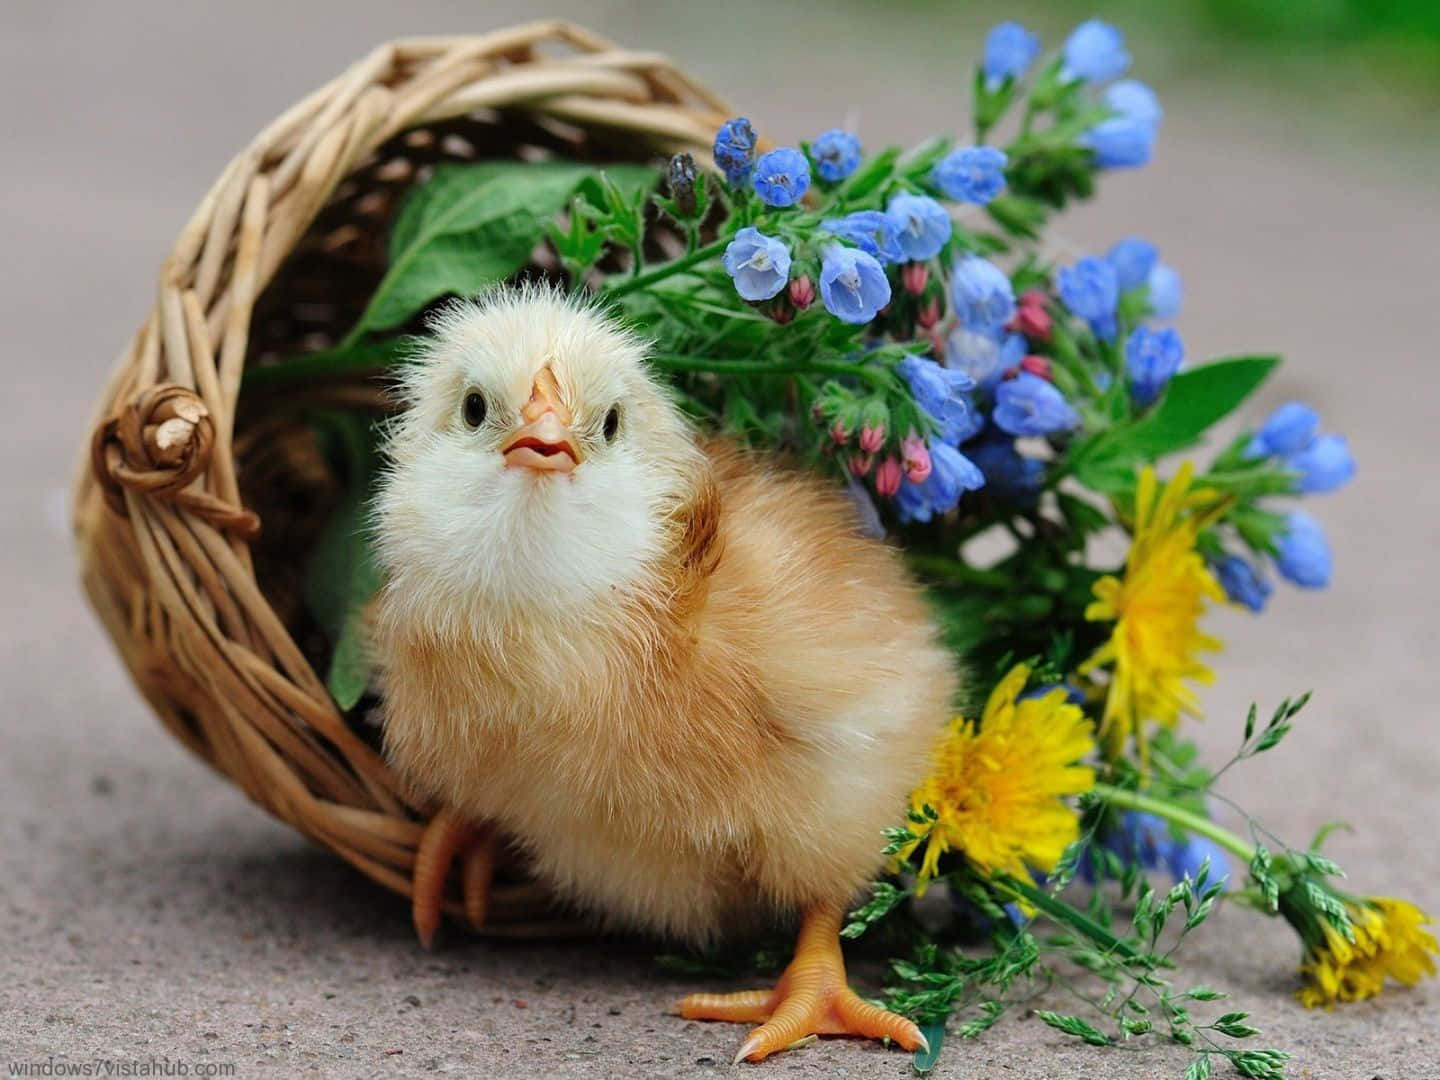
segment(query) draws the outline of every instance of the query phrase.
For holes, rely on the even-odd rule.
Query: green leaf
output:
[[[324,433],[332,437],[346,477],[347,495],[323,529],[311,553],[305,574],[305,602],[334,647],[325,682],[340,709],[347,711],[355,705],[366,690],[373,667],[366,640],[366,608],[381,584],[381,575],[374,561],[367,516],[377,457],[371,420],[354,413],[333,413],[316,417]]]
[[[442,166],[407,198],[392,229],[389,268],[345,344],[351,344],[367,332],[391,328],[406,322],[431,301],[449,294],[470,295],[517,272],[573,193],[587,181],[601,191],[600,171],[591,166],[555,162],[533,163],[505,162]],[[618,165],[606,167],[603,174],[624,191],[655,183],[657,172],[647,167]]]
[[[936,1022],[920,1025],[920,1029],[928,1047],[917,1048],[913,1058],[913,1068],[918,1075],[925,1075],[932,1071],[938,1062],[946,1030],[946,1025],[944,1019]]]
[[[1068,1034],[1082,1039],[1088,1044],[1098,1046],[1109,1046],[1112,1042],[1104,1033],[1079,1017],[1061,1014],[1046,1010],[1038,1010],[1035,1014],[1048,1025]]]
[[[1258,389],[1279,362],[1276,356],[1249,356],[1221,360],[1175,376],[1157,408],[1131,425],[1119,427],[1097,440],[1077,469],[1084,483],[1086,474],[1113,475],[1119,467],[1138,461],[1151,461],[1194,445],[1209,428],[1230,413]],[[1105,492],[1111,488],[1096,487]]]

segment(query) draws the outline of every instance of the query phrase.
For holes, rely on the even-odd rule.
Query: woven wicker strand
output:
[[[322,490],[328,473],[301,431],[269,404],[242,402],[241,383],[247,365],[306,350],[307,334],[333,340],[368,297],[343,283],[383,271],[384,235],[400,195],[439,160],[565,152],[641,161],[706,145],[729,106],[659,55],[624,50],[567,22],[546,21],[479,36],[404,39],[381,46],[278,118],[230,162],[181,232],[160,273],[156,303],[103,389],[75,496],[74,521],[85,590],[144,696],[173,735],[263,807],[394,891],[410,896],[416,853],[432,809],[409,799],[377,751],[342,716],[295,636],[294,567],[283,567],[287,526],[280,510],[245,505],[273,489]],[[483,932],[517,937],[571,931],[574,925],[549,917],[533,884],[497,884]],[[319,389],[326,402],[372,407],[382,394],[371,384]],[[311,294],[332,279],[342,283],[317,306]],[[446,909],[463,915],[464,901],[454,889]],[[331,312],[316,324],[311,309]]]

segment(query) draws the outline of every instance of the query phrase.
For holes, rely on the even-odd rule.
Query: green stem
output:
[[[729,243],[729,239],[722,239],[694,250],[659,267],[606,288],[605,295],[612,297],[619,297],[647,287],[655,282],[685,271],[698,264],[723,252]]]
[[[1014,583],[1010,576],[1002,572],[973,567],[959,560],[941,555],[915,552],[906,554],[906,562],[916,571],[952,582],[960,582],[994,588],[1014,588]]]
[[[992,879],[1000,888],[1023,900],[1058,922],[1069,925],[1097,943],[1131,961],[1139,959],[1142,954],[1082,912],[1054,896],[1028,882],[1004,873],[996,873]]]
[[[1230,831],[1199,815],[1164,801],[1133,791],[1097,782],[1092,791],[1110,806],[1149,813],[1173,823],[1190,832],[1209,838],[1248,864],[1256,854],[1255,848]]]

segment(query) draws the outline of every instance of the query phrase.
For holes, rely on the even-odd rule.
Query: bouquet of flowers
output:
[[[888,926],[902,944],[887,1005],[922,1022],[932,1048],[916,1064],[928,1069],[945,1030],[972,1037],[997,1021],[1021,980],[1083,972],[1103,984],[1087,1016],[1040,1013],[1047,1023],[1097,1046],[1154,1036],[1190,1046],[1197,1079],[1221,1056],[1247,1077],[1281,1076],[1285,1052],[1250,1048],[1246,1013],[1208,1013],[1221,992],[1173,983],[1174,951],[1223,897],[1286,921],[1300,937],[1300,1000],[1311,1006],[1358,1000],[1436,972],[1428,917],[1408,902],[1342,890],[1340,868],[1320,852],[1327,828],[1305,849],[1289,846],[1251,818],[1242,837],[1211,821],[1212,784],[1236,763],[1280,745],[1306,698],[1283,702],[1264,720],[1252,708],[1233,758],[1208,768],[1182,733],[1217,640],[1203,629],[1212,605],[1264,608],[1274,574],[1304,589],[1328,584],[1332,558],[1322,528],[1294,502],[1342,487],[1355,471],[1346,442],[1303,403],[1288,403],[1205,460],[1185,457],[1275,369],[1276,357],[1239,356],[1195,364],[1172,323],[1182,304],[1181,279],[1146,240],[1130,236],[1100,255],[1059,254],[1044,235],[1052,214],[1091,194],[1101,173],[1147,163],[1163,119],[1155,93],[1123,75],[1131,61],[1115,28],[1094,20],[1077,27],[1054,57],[1042,60],[1038,38],[1014,22],[991,30],[973,84],[973,143],[938,137],[910,150],[867,151],[853,134],[833,129],[800,146],[766,149],[747,119],[731,119],[715,134],[713,170],[681,153],[665,169],[498,162],[442,167],[412,194],[395,224],[389,271],[350,336],[335,349],[248,373],[254,383],[404,362],[406,329],[432,304],[535,268],[597,295],[654,343],[652,357],[697,423],[827,471],[849,489],[867,529],[893,537],[932,596],[936,613],[976,692],[938,740],[933,770],[888,838],[893,870],[844,930],[852,938]],[[317,560],[354,568],[354,602],[334,617],[331,687],[343,705],[354,705],[368,674],[346,628],[374,580],[365,559],[328,548],[364,540],[353,527],[322,541]],[[920,924],[911,900],[942,883],[970,947]],[[1119,565],[1096,560],[1093,537],[1120,532],[1130,545]]]

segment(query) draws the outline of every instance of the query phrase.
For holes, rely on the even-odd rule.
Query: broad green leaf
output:
[[[550,223],[577,189],[587,182],[599,189],[601,171],[625,192],[655,184],[656,170],[632,165],[597,167],[566,163],[485,162],[480,164],[443,166],[410,194],[395,221],[390,244],[390,266],[363,314],[345,341],[349,345],[369,331],[388,329],[406,322],[428,303],[447,294],[470,295],[513,274],[521,268]]]
[[[946,1022],[942,1020],[936,1022],[920,1025],[921,1031],[929,1047],[916,1049],[913,1059],[913,1068],[918,1075],[925,1075],[931,1072],[938,1062],[946,1030]]]
[[[308,608],[334,646],[325,683],[342,711],[355,706],[367,687],[373,666],[365,638],[365,609],[381,583],[380,573],[374,561],[367,517],[375,460],[373,432],[369,420],[354,414],[337,414],[322,418],[338,437],[348,482],[347,495],[321,533],[310,556],[305,581],[305,597]]]
[[[1091,479],[1107,485],[1116,483],[1123,469],[1138,461],[1151,461],[1194,445],[1208,429],[1245,401],[1263,382],[1279,362],[1276,356],[1250,356],[1221,360],[1175,376],[1157,408],[1134,424],[1116,429],[1099,439],[1076,470],[1088,487]],[[1114,490],[1108,486],[1097,486],[1098,491]]]

